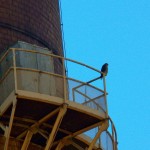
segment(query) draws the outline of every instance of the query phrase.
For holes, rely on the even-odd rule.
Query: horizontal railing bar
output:
[[[102,74],[104,73],[102,72],[101,71],[90,66],[85,64],[71,59],[56,55],[52,54],[48,54],[33,50],[29,50],[20,48],[9,48],[12,49],[19,51],[24,51],[33,53],[37,53],[49,56],[51,56],[63,59],[67,61],[73,62],[77,64],[81,64],[79,65],[84,66],[99,73],[103,73]]]
[[[102,90],[90,84],[88,84],[85,82],[81,82],[82,84],[76,87],[73,88],[76,89],[82,86],[82,85],[86,85],[90,87],[95,88],[95,89],[104,93],[104,90]],[[70,78],[70,79],[74,79],[72,78]],[[107,94],[107,93],[106,92],[106,94]],[[69,79],[69,78],[68,78],[68,79]]]
[[[63,78],[63,76],[61,75],[49,72],[41,71],[36,69],[26,68],[16,67],[16,70],[22,70],[29,71],[38,72],[50,75],[57,76],[61,78]],[[11,70],[13,70],[13,67],[11,67],[11,69],[10,67],[6,73],[5,73],[3,77],[0,81],[0,83],[1,83],[10,71]],[[67,81],[68,79],[73,81],[81,83],[86,85],[86,83],[82,83],[81,81],[74,79],[70,78],[66,78]],[[92,88],[97,90],[103,92],[102,90],[95,87],[91,85],[87,85],[90,87],[92,87]],[[79,94],[79,91],[78,92]],[[81,95],[81,92],[80,93]]]
[[[101,71],[90,66],[80,62],[67,58],[64,58],[67,60],[81,65],[86,67],[99,73],[103,73],[102,74],[104,73],[102,72]]]
[[[99,73],[103,73],[102,72],[92,67],[80,62],[67,58],[64,58],[64,57],[52,54],[48,54],[40,52],[34,50],[30,50],[17,48],[11,48],[5,53],[4,57],[3,55],[4,58],[6,54],[7,56],[7,54],[9,51],[14,49],[16,51],[22,51],[34,53],[38,53],[44,55],[51,56],[63,59],[76,63],[86,67],[95,71]],[[91,81],[86,82],[88,83]]]
[[[14,49],[16,51],[24,51],[28,52],[37,53],[49,56],[51,56],[63,59],[76,63],[84,66],[96,71],[100,73],[102,72],[98,70],[85,64],[81,63],[77,61],[72,60],[68,58],[64,58],[64,57],[52,54],[48,54],[40,52],[34,50],[30,50],[17,48],[10,48],[7,52],[7,53],[4,54],[7,54],[8,53],[9,50],[13,50]],[[102,92],[105,92],[103,90],[96,88]],[[86,85],[86,82],[82,82],[80,83],[85,83]],[[91,84],[90,86],[92,87]],[[94,88],[96,89],[95,86]]]
[[[85,94],[84,94],[81,92],[77,90],[73,90],[85,97],[89,99],[92,99],[89,97]]]
[[[105,110],[98,104],[94,101],[91,101],[96,105],[106,113],[106,110]]]
[[[59,58],[64,59],[64,57],[57,55],[53,54],[49,54],[42,52],[38,52],[40,51],[26,49],[18,48],[10,48],[12,51],[14,49],[16,51],[22,51],[32,53],[36,53],[48,56],[51,56]],[[49,52],[50,52],[50,51],[49,50]]]
[[[85,104],[95,100],[96,99],[103,97],[104,97],[104,93],[103,95],[101,95],[89,100],[89,101],[84,102],[83,104]]]
[[[37,69],[26,68],[16,67],[17,71],[18,69],[21,70],[25,70],[30,71],[43,73],[51,75],[60,77],[61,78],[65,77],[64,76],[57,74],[49,72],[37,70]],[[73,81],[81,83],[87,85],[85,82],[80,81],[72,78],[66,78],[67,81],[68,79]],[[92,85],[88,85],[88,86],[99,91],[104,93],[104,91]]]
[[[18,69],[21,70],[25,70],[30,71],[43,73],[51,75],[56,76],[63,78],[65,76],[57,74],[51,72],[41,71],[42,70],[28,68],[16,67],[17,71]],[[76,82],[81,83],[84,85],[87,85],[87,83],[86,82],[82,82],[82,81],[71,78],[67,77],[65,78]],[[104,91],[92,85],[88,84],[89,87],[91,87],[99,91],[104,92]]]
[[[75,90],[76,90],[76,89],[88,84],[84,83],[81,83],[83,84],[77,86],[72,89]]]
[[[63,76],[59,74],[56,74],[51,72],[41,71],[42,70],[28,68],[16,67],[17,70],[21,70],[30,71],[42,73],[50,75],[57,76],[61,78],[63,78]]]
[[[93,103],[97,106],[103,111],[106,113],[106,110],[105,110],[98,104],[94,101],[91,102]],[[84,105],[83,102],[82,104]],[[86,104],[88,104],[87,102]],[[90,104],[90,103],[89,102],[89,104]],[[91,108],[91,107],[90,106],[90,108]]]

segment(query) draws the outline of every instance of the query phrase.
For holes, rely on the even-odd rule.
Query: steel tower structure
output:
[[[87,81],[83,81],[66,74],[66,62],[72,66],[76,66],[76,70],[79,66],[79,71],[86,68],[90,76],[90,72],[97,73],[98,77],[101,72],[94,68],[83,63],[73,60],[64,57],[63,53],[62,42],[60,17],[58,0],[6,0],[0,2],[0,150],[50,150],[94,150],[98,149],[107,150],[117,150],[117,137],[114,125],[108,114],[107,103],[107,96],[105,75],[104,74],[103,82],[99,81],[99,77],[91,79]],[[93,132],[93,128],[95,133],[94,137],[88,136],[87,130]],[[93,86],[95,81],[97,81],[102,85],[99,87]]]

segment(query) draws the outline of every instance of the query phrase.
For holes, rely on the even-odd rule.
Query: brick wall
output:
[[[62,44],[61,33],[60,22],[59,7],[58,0],[1,0],[0,5],[0,53],[1,53],[8,47],[14,43],[19,40],[27,42],[52,49],[57,53],[55,54],[63,54],[62,49]]]

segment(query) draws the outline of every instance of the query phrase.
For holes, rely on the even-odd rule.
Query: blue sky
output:
[[[73,59],[83,62],[100,70],[102,64],[109,62],[109,73],[107,77],[108,104],[109,114],[112,118],[115,124],[118,134],[119,150],[147,150],[150,145],[149,141],[150,137],[150,78],[150,69],[149,65],[150,61],[150,0],[61,0],[63,16],[63,22],[65,38],[66,56]],[[77,72],[77,74],[81,74]]]

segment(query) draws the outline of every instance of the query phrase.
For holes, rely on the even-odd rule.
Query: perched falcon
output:
[[[106,76],[108,72],[108,63],[106,63],[102,66],[101,71],[102,72],[106,75],[104,76]],[[100,78],[103,78],[103,74],[101,74]]]

